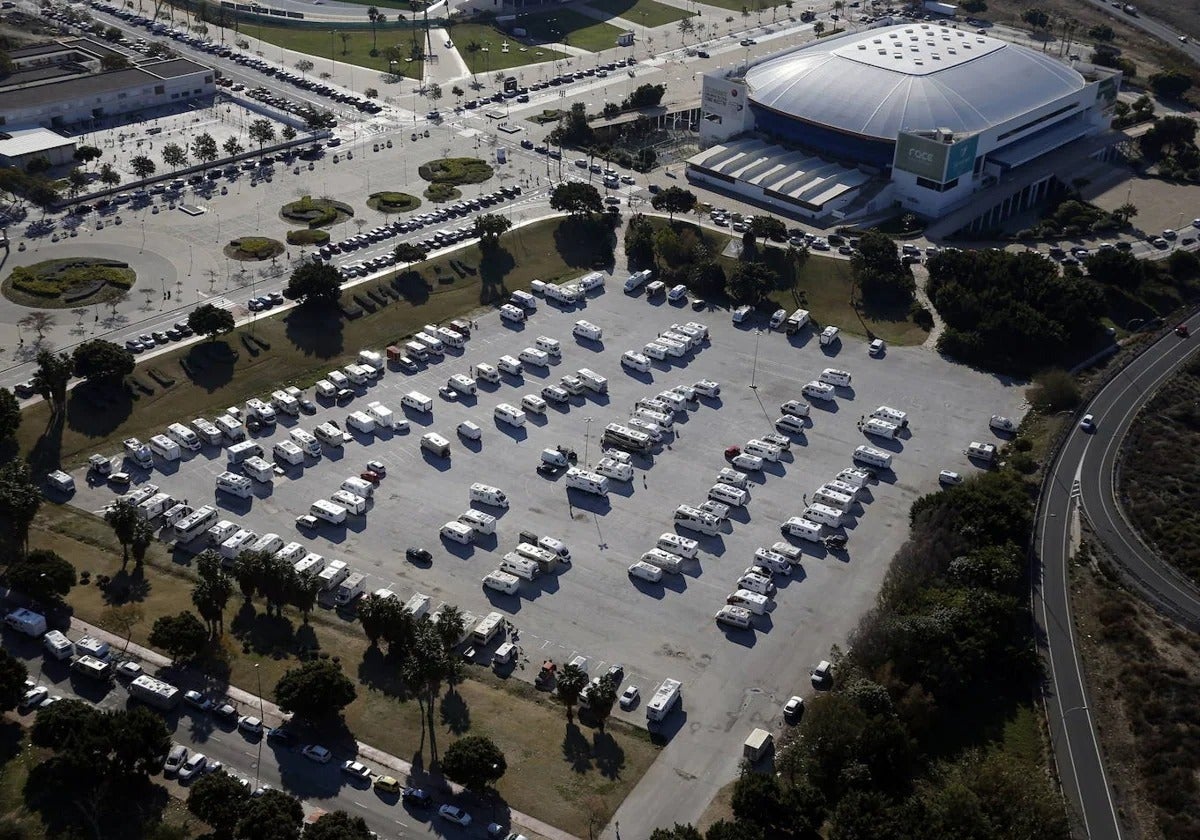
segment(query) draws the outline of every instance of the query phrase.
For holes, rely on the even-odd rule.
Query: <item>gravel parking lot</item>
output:
[[[215,501],[224,517],[261,533],[272,531],[368,574],[368,591],[387,586],[404,599],[419,591],[480,616],[498,609],[517,627],[523,656],[514,675],[531,680],[544,657],[563,663],[577,653],[588,657],[593,675],[620,661],[645,698],[668,675],[688,683],[711,670],[704,697],[735,713],[746,687],[785,699],[799,687],[787,684],[846,633],[874,596],[889,559],[906,534],[906,512],[914,497],[935,487],[939,469],[972,470],[962,451],[970,440],[991,440],[990,414],[1021,415],[1021,391],[918,348],[889,349],[881,359],[868,356],[865,344],[852,338],[826,349],[807,328],[795,337],[733,324],[726,311],[702,311],[621,293],[622,274],[580,307],[564,312],[544,299],[521,330],[489,313],[464,347],[410,376],[392,369],[345,407],[324,403],[315,417],[282,415],[277,428],[258,437],[265,451],[297,424],[310,429],[327,418],[344,425],[347,413],[378,399],[400,414],[401,396],[414,388],[434,398],[433,416],[408,413],[411,431],[377,438],[366,436],[257,486],[253,501],[214,495],[214,476],[225,469],[224,452],[212,447],[151,474],[133,473],[194,506]],[[701,539],[700,557],[657,585],[631,581],[626,568],[669,530],[676,505],[702,501],[724,463],[723,449],[771,430],[780,406],[829,365],[851,371],[854,387],[840,389],[836,403],[814,405],[809,426],[780,462],[751,477],[749,506],[734,510],[719,536]],[[725,631],[712,620],[758,547],[778,541],[780,523],[803,510],[803,498],[850,464],[853,448],[863,442],[893,451],[894,469],[869,486],[845,531],[849,539],[845,554],[804,542],[805,562],[779,584],[774,608],[754,619],[754,631]],[[560,444],[575,448],[581,464],[597,462],[604,425],[625,418],[637,397],[706,377],[722,383],[721,397],[693,402],[652,457],[635,456],[633,482],[611,481],[607,500],[565,489],[562,477],[548,479],[535,472],[540,450]],[[521,530],[559,537],[571,548],[573,563],[506,596],[480,587],[481,578],[515,547]],[[530,346],[539,334],[560,340],[563,358],[548,370],[527,366],[523,378],[481,385],[476,398],[450,402],[436,394],[449,376]],[[351,517],[345,528],[323,527],[317,536],[296,531],[294,518],[364,469],[367,460],[382,460],[388,470],[365,517]],[[579,397],[516,430],[493,419],[492,409],[501,402],[514,403],[584,366],[608,378],[608,395]],[[619,365],[622,351],[640,347],[673,323],[707,323],[712,338],[694,354],[634,376]],[[512,499],[508,511],[475,505],[499,518],[497,533],[468,548],[439,540],[438,528],[470,507],[467,490],[473,481],[496,485]],[[887,447],[865,438],[855,424],[882,403],[909,412],[911,432]],[[115,496],[109,487],[88,488],[79,474],[74,504],[96,511]],[[450,460],[423,453],[418,442],[425,431],[437,431],[452,442]],[[583,317],[604,329],[600,343],[575,340],[570,327]],[[427,547],[435,558],[428,569],[405,562],[405,546]],[[481,441],[464,441],[454,433],[458,423],[469,418],[483,428]],[[645,720],[641,706],[627,716]]]

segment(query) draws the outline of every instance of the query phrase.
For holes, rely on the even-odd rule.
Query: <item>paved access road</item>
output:
[[[1104,767],[1074,634],[1067,567],[1072,551],[1072,524],[1078,503],[1123,570],[1150,602],[1195,627],[1200,621],[1200,595],[1142,543],[1122,515],[1115,498],[1114,467],[1121,444],[1137,412],[1160,385],[1195,353],[1197,338],[1182,338],[1170,332],[1149,347],[1098,393],[1086,410],[1096,417],[1097,430],[1093,435],[1074,427],[1044,482],[1035,549],[1042,562],[1034,578],[1033,607],[1049,678],[1045,696],[1049,724],[1063,790],[1086,835],[1093,840],[1119,839],[1124,835]],[[1200,328],[1200,314],[1186,320],[1193,334]]]

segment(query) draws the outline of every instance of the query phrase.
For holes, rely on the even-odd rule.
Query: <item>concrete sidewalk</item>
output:
[[[120,649],[157,669],[164,669],[172,665],[171,660],[159,653],[135,643],[127,643],[124,638],[72,617],[71,630],[79,635],[87,635],[106,641],[115,649]],[[252,712],[261,710],[265,725],[278,725],[290,718],[277,705],[231,684],[225,692],[230,700]],[[390,773],[403,781],[412,774],[412,764],[363,742],[356,741],[357,756],[369,762],[378,769],[386,768]],[[573,835],[520,812],[510,810],[510,820],[514,827],[530,831],[546,840],[581,840]],[[446,779],[445,786],[456,795],[462,795],[467,791],[461,786]]]

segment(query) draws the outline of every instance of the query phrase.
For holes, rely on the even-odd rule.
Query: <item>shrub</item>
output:
[[[380,212],[387,213],[409,212],[419,207],[421,203],[420,199],[407,193],[388,191],[373,193],[368,199],[368,206]]]
[[[474,158],[444,158],[427,162],[419,167],[418,174],[425,180],[435,183],[458,185],[484,182],[494,175],[494,169],[482,159]]]
[[[295,245],[325,245],[329,240],[329,233],[323,230],[309,229],[300,229],[287,231],[286,238],[288,244]]]
[[[1079,389],[1073,377],[1065,370],[1050,370],[1042,373],[1035,377],[1035,384],[1029,391],[1030,402],[1035,408],[1044,413],[1073,409],[1079,404],[1081,397]]]

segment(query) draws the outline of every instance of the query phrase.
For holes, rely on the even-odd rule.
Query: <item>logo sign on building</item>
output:
[[[913,133],[901,133],[897,139],[894,167],[941,184],[959,177],[973,168],[979,136],[974,135],[953,143],[946,143]]]
[[[703,104],[712,108],[723,109],[727,106],[728,100],[728,90],[726,86],[714,84],[705,86],[703,92]]]

